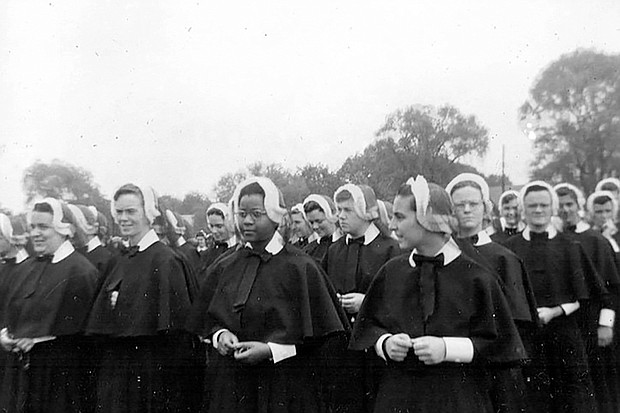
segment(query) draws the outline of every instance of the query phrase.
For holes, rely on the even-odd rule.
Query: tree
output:
[[[246,172],[239,171],[235,173],[228,173],[222,176],[218,181],[214,189],[216,194],[217,200],[221,202],[227,203],[233,195],[234,190],[238,184],[242,182],[247,176]]]
[[[391,199],[397,191],[399,186],[412,176],[422,174],[430,181],[444,185],[457,174],[463,172],[476,172],[475,168],[459,162],[466,156],[474,155],[481,156],[485,154],[488,146],[488,132],[473,116],[465,117],[454,106],[446,105],[437,109],[431,106],[414,105],[397,111],[387,116],[385,124],[375,133],[379,139],[366,148],[363,153],[348,158],[338,172],[342,180],[370,185],[376,191],[378,198]]]
[[[96,206],[98,210],[107,215],[110,208],[110,202],[104,198],[100,192],[98,185],[94,183],[92,174],[88,171],[84,169],[59,160],[54,160],[48,164],[38,161],[25,170],[22,182],[27,198],[27,202],[31,202],[39,197],[52,197],[66,201],[71,203]]]
[[[308,194],[312,193],[325,195],[331,197],[336,190],[343,182],[336,172],[331,172],[328,167],[321,164],[314,165],[308,164],[298,169],[296,174],[303,179],[308,190]]]
[[[532,87],[528,101],[519,109],[521,120],[535,136],[534,142],[536,154],[531,173],[532,177],[553,182],[566,181],[576,183],[590,193],[597,182],[606,176],[617,176],[620,172],[620,55],[608,55],[589,50],[578,50],[572,53],[563,55],[556,61],[551,63],[541,74]]]

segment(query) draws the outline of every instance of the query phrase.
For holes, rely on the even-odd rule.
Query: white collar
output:
[[[186,241],[183,236],[179,236],[179,237],[176,242],[177,246],[178,247],[179,247],[183,246],[186,242]]]
[[[444,262],[444,266],[449,264],[461,255],[461,250],[451,236],[450,238],[437,253],[435,256],[438,256],[439,254],[443,254]],[[416,266],[413,256],[417,253],[417,249],[414,249],[409,257],[409,263],[411,267],[415,268]]]
[[[278,231],[275,231],[274,235],[269,242],[265,247],[265,251],[273,255],[277,254],[283,249],[284,245],[284,241],[282,237]],[[245,247],[253,249],[252,244],[246,241]]]
[[[93,251],[96,248],[102,245],[100,240],[98,236],[94,236],[87,244],[87,252],[89,253]]]
[[[364,245],[367,245],[374,241],[380,233],[379,229],[375,226],[375,224],[371,222],[363,235],[364,237]],[[347,233],[345,241],[348,246],[349,242],[353,237],[349,234],[348,235]]]
[[[548,239],[553,239],[557,234],[557,230],[553,225],[549,224],[546,230],[548,234]],[[529,225],[523,230],[522,235],[525,240],[530,241],[531,239],[530,233],[531,231]]]
[[[482,230],[477,234],[478,236],[478,241],[473,245],[476,246],[480,246],[492,243],[492,241],[488,233],[484,230]]]
[[[57,263],[68,257],[69,255],[75,251],[74,247],[73,246],[69,240],[65,240],[54,253],[52,259],[51,263]]]
[[[237,239],[235,235],[231,236],[226,242],[229,248],[230,248],[236,245],[237,243]]]
[[[15,256],[15,263],[18,264],[26,260],[29,256],[28,252],[24,249],[23,248],[19,248]]]
[[[575,232],[578,233],[582,233],[586,231],[592,227],[587,223],[583,221],[579,221],[576,225],[576,229]]]
[[[310,243],[316,240],[319,240],[320,238],[316,232],[312,232],[312,233],[308,238],[308,243]]]
[[[505,229],[508,228],[516,228],[514,227],[508,227],[506,221],[505,217],[500,217],[500,222],[502,230],[503,231],[507,230]],[[516,227],[518,231],[522,232],[525,228],[526,226],[523,221],[518,221],[517,225]]]
[[[145,250],[151,246],[152,245],[159,241],[159,238],[153,229],[150,229],[143,237],[138,243],[138,251],[141,252]]]
[[[343,236],[343,234],[339,228],[335,228],[337,229],[332,233],[331,238],[331,242],[333,243],[335,242]],[[319,237],[317,240],[317,244],[321,244],[321,239],[323,239]]]

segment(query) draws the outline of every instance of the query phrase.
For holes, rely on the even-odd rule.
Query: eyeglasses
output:
[[[456,203],[454,205],[455,209],[460,210],[464,210],[469,205],[470,209],[474,209],[479,207],[483,204],[482,203],[481,201],[466,201],[462,202]]]
[[[254,221],[259,220],[262,216],[267,215],[267,212],[262,210],[253,210],[249,211],[241,210],[237,212],[236,213],[237,217],[242,220],[243,220],[249,215],[251,216]]]

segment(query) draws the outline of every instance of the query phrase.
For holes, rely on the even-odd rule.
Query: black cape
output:
[[[419,289],[420,269],[410,267],[408,255],[400,255],[383,266],[370,286],[353,331],[350,347],[355,350],[372,348],[380,337],[385,334],[406,333],[412,338],[428,335],[442,337],[469,337],[474,344],[474,358],[471,364],[450,363],[446,362],[433,366],[428,366],[419,361],[411,351],[403,363],[390,361],[380,384],[375,407],[375,412],[392,411],[441,412],[473,412],[488,411],[492,410],[490,398],[487,392],[484,367],[490,363],[514,363],[524,359],[526,355],[507,304],[495,276],[478,264],[462,255],[447,265],[437,269],[435,286],[436,296],[434,311],[425,324],[423,320]]]
[[[345,332],[346,317],[337,305],[335,294],[325,274],[309,256],[291,245],[285,245],[279,253],[259,263],[255,278],[245,304],[240,307],[235,305],[247,265],[258,257],[248,257],[243,249],[232,253],[217,261],[209,268],[205,283],[201,285],[199,298],[193,307],[189,323],[190,330],[207,338],[220,329],[228,329],[242,341],[255,341],[297,345],[297,355],[276,364],[270,361],[254,366],[245,366],[218,354],[214,367],[211,399],[209,404],[205,403],[203,410],[215,412],[268,412],[321,411],[322,403],[320,377],[324,377],[321,371],[320,347],[328,336]]]

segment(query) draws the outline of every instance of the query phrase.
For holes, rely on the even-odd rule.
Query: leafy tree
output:
[[[53,160],[50,164],[37,161],[25,170],[22,182],[27,198],[27,202],[31,202],[38,197],[52,197],[76,204],[92,205],[96,206],[99,211],[108,214],[110,203],[101,194],[98,186],[93,180],[92,174],[88,171],[84,169],[59,160]]]
[[[228,173],[222,176],[218,181],[214,189],[218,201],[227,203],[233,195],[234,190],[238,184],[242,182],[247,177],[247,173],[239,171],[235,173]]]
[[[607,176],[619,175],[620,165],[620,55],[608,55],[590,50],[578,50],[572,53],[563,55],[544,70],[532,87],[528,101],[520,109],[521,120],[535,135],[535,144],[536,157],[532,165],[532,177],[553,182],[566,181],[577,183],[587,191],[591,191],[599,180]]]
[[[343,184],[341,177],[335,172],[331,172],[328,167],[321,164],[314,165],[309,164],[297,169],[296,175],[303,179],[308,190],[306,196],[311,193],[320,194],[328,196],[332,196],[338,187]]]

